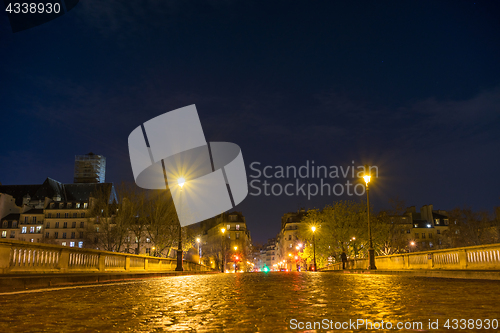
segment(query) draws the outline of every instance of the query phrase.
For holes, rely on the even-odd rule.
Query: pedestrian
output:
[[[344,250],[341,255],[342,264],[342,268],[344,271],[346,264],[347,260],[347,256]]]

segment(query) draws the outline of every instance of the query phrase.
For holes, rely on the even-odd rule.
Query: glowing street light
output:
[[[222,232],[221,239],[222,252],[221,265],[221,272],[224,273],[224,269],[225,265],[224,263],[225,255],[224,238],[224,235],[226,230],[225,228],[221,228],[221,234]]]
[[[368,269],[372,270],[377,269],[375,265],[375,259],[373,245],[372,241],[372,237],[370,221],[370,217],[369,213],[370,209],[369,200],[369,187],[368,185],[370,181],[371,177],[369,174],[365,174],[363,177],[365,181],[366,185],[367,201],[367,217],[368,221],[369,241],[369,250],[368,248],[369,256],[369,264]],[[367,165],[365,165],[365,173],[369,170]]]
[[[313,233],[313,256],[314,270],[316,273],[317,269],[316,262],[315,245],[315,235],[316,227],[314,226],[312,226],[311,229]]]
[[[175,270],[176,271],[183,271],[183,264],[182,259],[183,255],[182,246],[182,227],[179,219],[179,229],[178,240],[177,261],[177,266]],[[182,202],[182,188],[185,182],[185,179],[181,177],[182,178],[178,178],[178,183],[181,189],[180,202]],[[180,209],[182,209],[182,205],[180,205]]]

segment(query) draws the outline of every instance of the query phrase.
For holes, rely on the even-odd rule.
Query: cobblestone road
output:
[[[423,322],[423,330],[402,330],[426,332],[429,319],[439,321],[439,329],[431,332],[454,331],[444,329],[443,325],[447,319],[500,319],[500,281],[492,281],[416,278],[405,276],[377,275],[348,275],[332,273],[279,273],[220,274],[184,276],[145,280],[138,282],[6,295],[0,296],[0,332],[112,332],[215,331],[280,332],[291,328],[294,318],[297,324],[327,319],[336,322],[354,321],[361,319],[377,322]],[[343,331],[362,332],[366,329],[355,330],[351,328]],[[496,333],[499,329],[488,331]]]

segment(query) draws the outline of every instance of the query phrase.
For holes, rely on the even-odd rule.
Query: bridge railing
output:
[[[0,274],[33,273],[70,273],[115,272],[157,272],[174,271],[176,267],[176,259],[146,256],[76,248],[54,245],[16,241],[2,241],[0,243]],[[211,267],[192,262],[184,261],[183,266],[185,271],[211,271]]]
[[[419,269],[435,269],[458,270],[500,270],[500,244],[485,245],[429,251],[423,251],[419,252],[375,257],[375,263],[377,269],[390,270]],[[367,269],[368,265],[368,258],[349,260],[346,264],[346,269]],[[342,270],[342,263],[336,263],[327,267],[328,270]]]

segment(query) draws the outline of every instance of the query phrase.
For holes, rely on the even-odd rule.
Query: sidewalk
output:
[[[346,274],[375,274],[415,276],[423,277],[442,278],[471,279],[500,280],[500,271],[482,270],[427,270],[423,269],[407,270],[359,270],[347,269],[345,270],[323,270],[320,272],[334,272]]]

